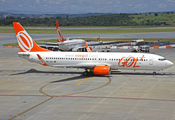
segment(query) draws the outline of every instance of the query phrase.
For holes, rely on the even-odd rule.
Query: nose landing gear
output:
[[[157,70],[153,71],[153,75],[157,75],[157,72],[163,71],[163,69],[159,69],[161,70]]]
[[[154,72],[153,71],[153,75],[156,75],[158,73]]]

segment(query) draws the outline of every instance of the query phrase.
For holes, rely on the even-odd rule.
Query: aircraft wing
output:
[[[111,66],[107,64],[96,64],[92,63],[94,64],[82,64],[68,65],[53,65],[53,67],[66,68],[94,68],[96,66]]]
[[[38,46],[43,47],[51,47],[58,48],[58,44],[56,43],[44,42],[46,43],[44,43]]]
[[[109,42],[97,43],[99,42],[95,43],[91,42],[87,42],[85,43],[89,46],[97,46],[106,45],[110,45],[115,44],[124,43],[124,41],[119,41],[117,42]]]

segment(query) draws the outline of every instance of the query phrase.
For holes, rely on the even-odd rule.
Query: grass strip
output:
[[[161,42],[175,42],[175,39],[144,39],[145,42],[158,42],[158,40]],[[109,42],[125,41],[131,41],[134,39],[112,39],[104,38],[100,38],[100,41]],[[43,42],[47,42],[56,43],[57,41],[57,39],[53,39],[49,40],[40,40],[34,41],[39,45],[45,43]],[[7,44],[3,44],[3,46],[18,46],[18,43],[9,43]],[[97,38],[82,38],[80,39],[88,40],[99,41]]]
[[[61,30],[62,34],[99,34],[114,33],[141,33],[156,32],[175,32],[175,28],[168,28],[160,29],[156,28],[158,29],[63,29]],[[56,34],[56,30],[54,29],[26,29],[27,32],[31,34]],[[0,28],[0,33],[15,33],[14,29],[10,28],[6,29],[8,28]]]

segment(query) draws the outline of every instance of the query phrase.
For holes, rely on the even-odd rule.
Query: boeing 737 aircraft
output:
[[[30,36],[18,22],[13,22],[13,24],[15,31],[18,43],[20,47],[20,52],[17,52],[19,56],[33,62],[39,63],[44,66],[58,67],[65,68],[81,68],[85,69],[84,75],[89,75],[87,74],[92,73],[96,75],[107,75],[111,73],[111,70],[121,69],[134,70],[151,70],[155,75],[157,70],[161,70],[169,67],[173,65],[173,63],[161,56],[153,54],[143,53],[123,53],[119,52],[115,53],[91,52],[55,52],[39,47],[33,40]]]
[[[61,31],[57,20],[56,22],[56,26],[58,43],[60,49],[65,51],[69,51],[76,47],[85,47],[85,41],[83,39],[79,39],[67,40],[64,39],[61,33]]]
[[[58,46],[60,50],[65,51],[70,51],[74,48],[76,48],[80,47],[85,48],[85,42],[86,44],[85,40],[81,39],[64,39],[61,33],[61,31],[57,20],[56,23],[57,37],[58,42],[56,43],[43,43],[45,44],[39,46],[46,48],[58,48]]]

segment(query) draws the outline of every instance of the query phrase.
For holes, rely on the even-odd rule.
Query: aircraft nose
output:
[[[166,64],[168,67],[173,66],[173,62],[169,61],[168,60]]]

